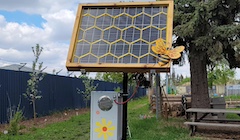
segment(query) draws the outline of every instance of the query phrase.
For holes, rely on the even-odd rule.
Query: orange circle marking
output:
[[[102,129],[103,132],[106,132],[107,131],[107,127],[104,126]]]
[[[96,114],[99,115],[101,113],[98,111],[96,111]]]

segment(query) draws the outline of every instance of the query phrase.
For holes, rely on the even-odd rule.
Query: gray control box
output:
[[[119,103],[120,102],[122,102],[122,97],[119,96],[119,93],[112,91],[92,91],[91,94],[91,126],[90,139],[93,140],[121,140],[122,136],[122,105],[116,104],[114,100]]]

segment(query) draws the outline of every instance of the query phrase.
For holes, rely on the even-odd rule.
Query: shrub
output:
[[[19,133],[19,131],[21,128],[19,123],[21,122],[23,118],[23,114],[22,111],[17,111],[14,115],[12,119],[10,121],[8,130],[10,135],[18,135]]]

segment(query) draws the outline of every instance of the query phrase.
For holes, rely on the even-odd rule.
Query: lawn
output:
[[[228,95],[230,96],[226,96],[224,97],[226,101],[231,101],[229,100],[234,101],[240,101],[240,96],[238,95]]]
[[[128,120],[131,133],[132,137],[128,140],[189,140],[200,140],[200,138],[194,138],[189,136],[189,130],[183,125],[184,119],[180,118],[170,118],[167,120],[162,119],[158,120],[156,119],[154,114],[149,114],[148,99],[146,97],[132,101],[128,105]],[[19,135],[15,136],[0,134],[0,139],[3,140],[90,140],[90,113],[88,112],[77,116],[70,117],[72,118],[63,122],[59,122],[52,124],[50,124],[42,128],[33,127],[29,128],[27,132],[20,133]],[[148,118],[144,119],[139,116],[144,116],[145,114]]]

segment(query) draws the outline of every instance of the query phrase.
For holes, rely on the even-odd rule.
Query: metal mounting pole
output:
[[[124,104],[123,105],[123,112],[122,117],[123,115],[122,120],[122,124],[123,122],[122,127],[122,140],[127,140],[127,125],[128,127],[127,122],[127,103],[126,103]],[[123,102],[125,102],[127,100],[128,96],[128,75],[127,73],[123,73]]]
[[[162,112],[162,106],[161,103],[162,105],[161,98],[161,94],[160,81],[160,77],[159,73],[156,73],[156,117],[158,120],[161,116]]]

